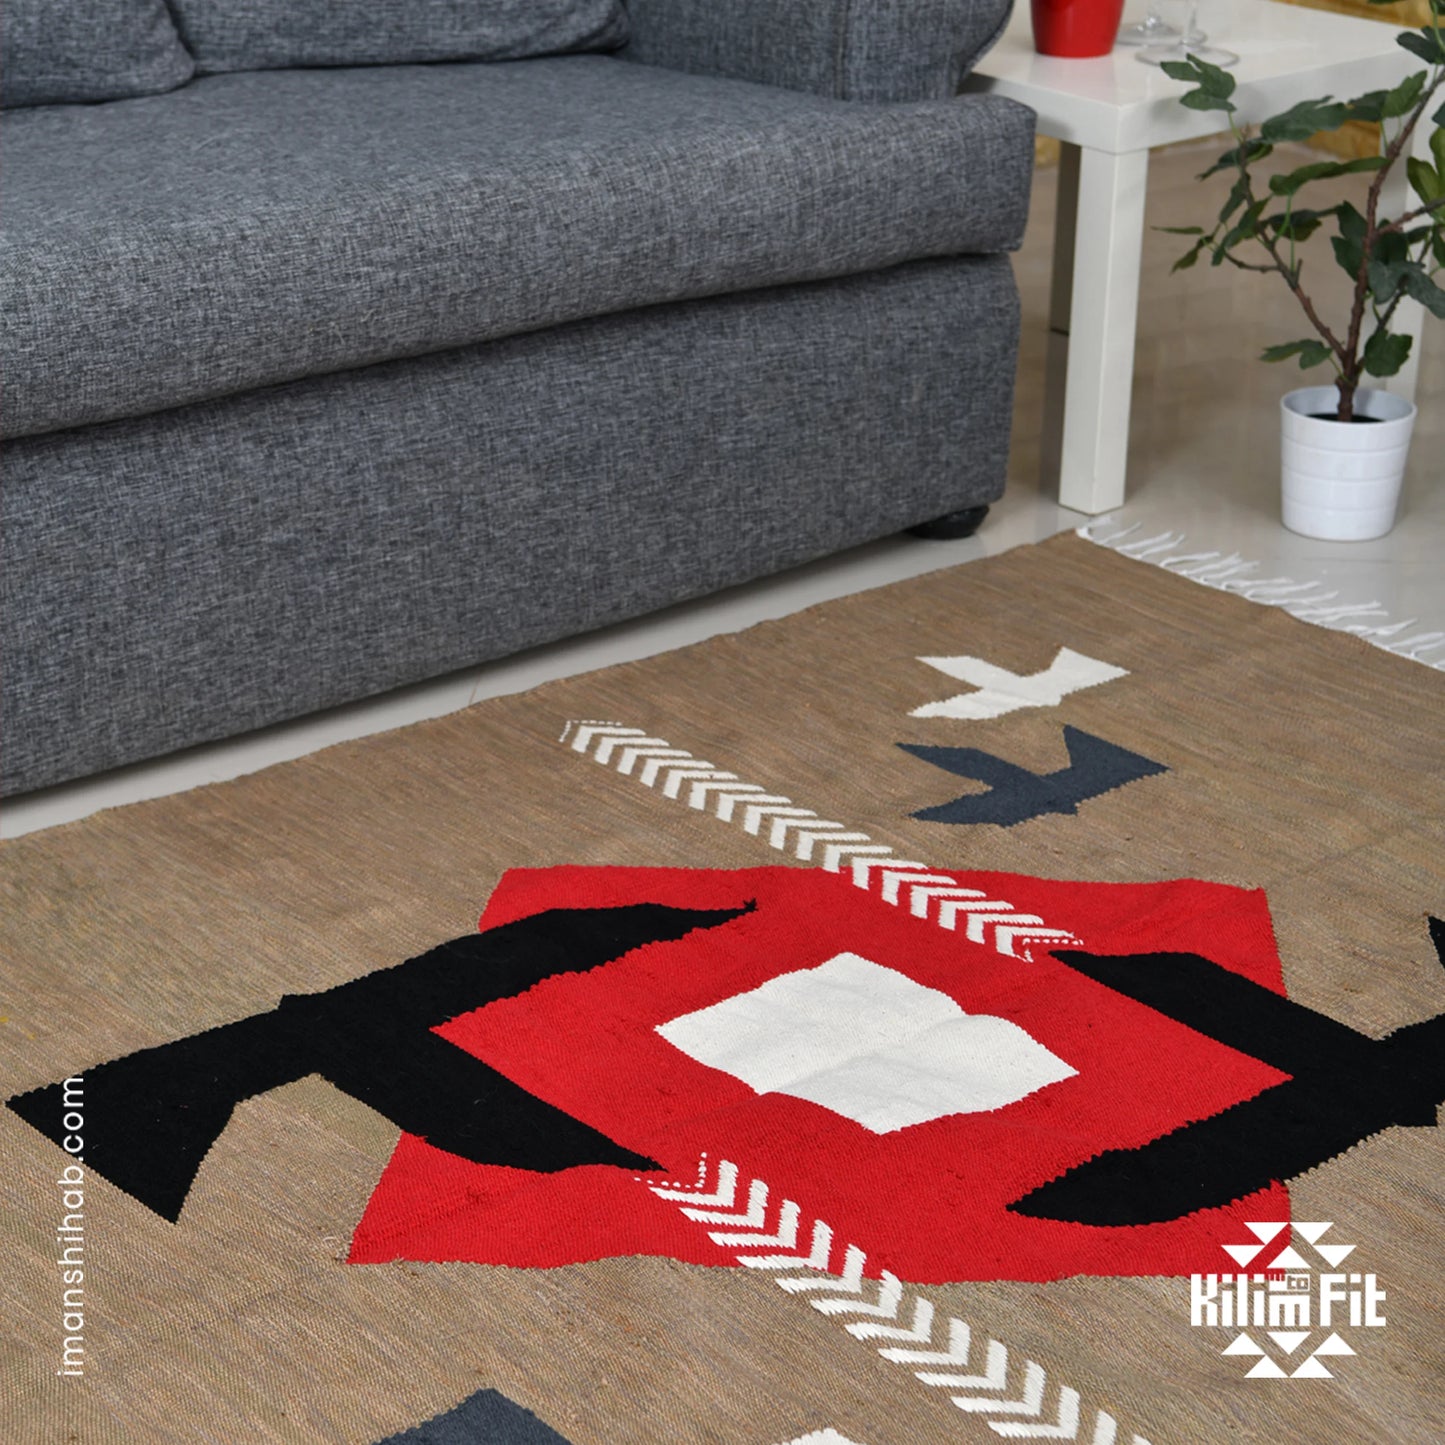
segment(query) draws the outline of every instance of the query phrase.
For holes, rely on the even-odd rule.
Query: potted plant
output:
[[[1191,109],[1227,113],[1234,144],[1199,179],[1228,174],[1233,181],[1212,227],[1162,228],[1194,239],[1173,270],[1187,269],[1207,255],[1212,264],[1278,276],[1293,294],[1314,334],[1266,348],[1261,359],[1274,362],[1295,358],[1302,370],[1329,363],[1334,384],[1295,390],[1282,400],[1282,472],[1284,525],[1307,535],[1334,539],[1380,537],[1392,527],[1416,409],[1410,402],[1364,382],[1397,374],[1408,358],[1413,338],[1390,330],[1403,299],[1417,301],[1436,317],[1445,317],[1445,293],[1435,279],[1445,266],[1445,104],[1438,105],[1445,80],[1445,36],[1441,23],[1442,0],[1428,0],[1429,23],[1400,33],[1398,44],[1427,64],[1394,88],[1343,102],[1327,98],[1302,102],[1254,127],[1238,124],[1232,99],[1236,81],[1227,71],[1194,58],[1164,64],[1167,75],[1196,85],[1180,98]],[[1337,130],[1350,121],[1375,122],[1380,128],[1379,154],[1355,159],[1316,161],[1261,181],[1260,166],[1279,144]],[[1302,243],[1328,225],[1334,259],[1349,277],[1349,305],[1343,321],[1326,321],[1306,283]],[[1347,200],[1322,207],[1306,203],[1312,185],[1353,173],[1371,174],[1363,211]],[[1412,194],[1408,208],[1392,217],[1381,214],[1385,182],[1403,161]],[[1429,159],[1411,153],[1417,134],[1427,128]]]

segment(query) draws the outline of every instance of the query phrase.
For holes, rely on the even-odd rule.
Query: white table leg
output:
[[[1123,504],[1148,161],[1147,149],[1117,155],[1064,143],[1062,151],[1050,324],[1051,331],[1042,456],[1048,482],[1057,477],[1060,504],[1093,515]]]
[[[1414,401],[1422,341],[1425,311],[1421,303],[1406,297],[1398,305],[1390,326],[1393,332],[1413,338],[1409,357],[1396,376],[1382,380],[1366,376],[1363,383],[1368,386],[1382,386],[1409,401]],[[1382,189],[1380,216],[1394,218],[1419,206],[1419,199],[1409,187],[1407,169],[1403,161],[1398,162]],[[1428,140],[1431,129],[1427,116],[1411,135],[1410,153],[1423,160],[1431,161]]]
[[[1072,298],[1076,222],[1078,207],[1080,157],[1079,146],[1061,142],[1056,199],[1056,214],[1053,245],[1044,390],[1044,411],[1040,451],[1040,483],[1045,493],[1058,492],[1060,485]]]

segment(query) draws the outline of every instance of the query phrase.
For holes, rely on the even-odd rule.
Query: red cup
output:
[[[1112,50],[1121,23],[1124,0],[1031,0],[1031,15],[1036,51],[1045,55],[1073,58],[1086,58],[1106,55]]]

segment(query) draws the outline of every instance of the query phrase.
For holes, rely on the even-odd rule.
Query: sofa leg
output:
[[[954,540],[972,536],[985,519],[990,509],[987,504],[952,512],[907,529],[909,535],[931,540]]]

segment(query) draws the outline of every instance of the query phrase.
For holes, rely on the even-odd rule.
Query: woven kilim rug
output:
[[[4,849],[3,1313],[5,1442],[506,1442],[870,1445],[1048,1439],[1099,1445],[1445,1440],[1445,1148],[1436,1113],[1445,1095],[1445,678],[1432,669],[1070,536],[855,597],[650,660],[585,675],[218,785],[23,838]]]

